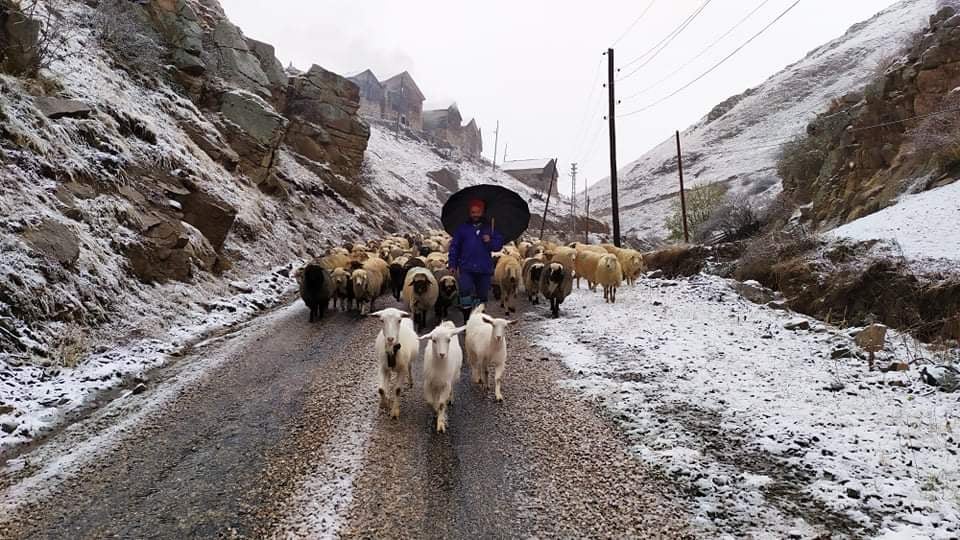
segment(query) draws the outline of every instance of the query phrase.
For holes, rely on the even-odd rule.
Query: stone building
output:
[[[475,158],[479,158],[482,151],[481,133],[474,119],[465,125],[461,124],[463,120],[457,105],[453,103],[445,108],[423,111],[423,131],[430,139],[438,143],[449,145],[459,149],[464,155]]]
[[[556,159],[533,159],[506,161],[500,166],[504,172],[545,195],[552,184],[552,194],[558,197],[557,177],[558,173]]]
[[[424,96],[408,72],[405,71],[386,80],[382,84],[385,90],[385,113],[383,118],[390,121],[397,121],[401,124],[421,132],[423,128],[422,117]]]
[[[360,113],[363,117],[380,119],[384,117],[386,110],[386,92],[384,86],[373,73],[371,70],[367,69],[360,73],[348,78],[359,87],[360,95]]]

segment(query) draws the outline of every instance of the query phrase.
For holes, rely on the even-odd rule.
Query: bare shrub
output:
[[[817,178],[826,160],[829,149],[820,138],[806,135],[789,141],[783,145],[777,163],[777,172],[782,179],[797,184],[807,183]]]
[[[954,91],[947,95],[939,106],[943,114],[932,115],[922,120],[918,126],[908,132],[913,142],[917,156],[928,161],[939,169],[946,169],[960,162],[960,91]]]
[[[735,241],[751,237],[760,231],[761,225],[756,212],[744,196],[728,197],[721,204],[714,209],[710,216],[696,231],[696,240],[706,243],[718,238],[724,241]]]
[[[15,43],[3,43],[3,47],[10,50],[4,52],[4,69],[16,76],[34,77],[42,69],[48,68],[54,62],[66,58],[69,53],[69,43],[76,33],[67,23],[57,1],[26,0],[14,1],[2,7],[4,18],[9,18],[14,24],[22,25],[20,38],[28,40]]]
[[[94,18],[94,26],[97,30],[96,36],[101,47],[106,51],[120,64],[142,73],[153,74],[159,71],[164,50],[160,38],[147,20],[147,15],[141,6],[128,0],[101,0],[96,10]]]
[[[726,191],[722,185],[714,183],[707,183],[686,191],[687,227],[692,238],[697,238],[697,233],[710,217],[716,208],[723,203]],[[671,206],[671,213],[664,222],[669,234],[668,238],[672,240],[680,240],[684,239],[683,217],[681,203],[678,196]]]
[[[794,259],[818,246],[818,241],[815,236],[802,230],[772,232],[753,238],[747,242],[735,272],[735,278],[741,281],[755,280],[767,286],[780,289],[779,278],[776,274],[774,267],[778,264]]]

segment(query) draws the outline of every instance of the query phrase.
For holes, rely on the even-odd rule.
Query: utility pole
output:
[[[570,204],[571,208],[571,237],[575,239],[576,235],[576,180],[578,163],[571,163],[571,200]]]
[[[558,170],[556,162],[556,158],[554,158],[554,166],[547,194],[544,212],[542,220],[539,238],[541,241],[543,238],[544,230],[547,219],[548,211],[553,187],[558,175]]]
[[[585,244],[589,244],[590,217],[589,205],[590,201],[588,191],[588,183],[586,178],[584,178],[585,211]]]
[[[681,150],[680,132],[677,129],[676,134],[677,155],[679,176],[682,220],[684,239],[685,243],[689,243],[689,238],[685,200],[683,177],[682,155]]]
[[[610,168],[612,215],[614,246],[621,247],[619,215],[617,175],[616,148],[615,109],[616,103],[615,98],[614,75],[615,77],[614,56],[614,49],[609,47],[607,51],[608,61],[608,93],[609,109],[608,113],[609,127],[610,153]]]
[[[497,120],[496,127],[495,132],[494,130],[495,136],[495,140],[493,160],[493,170],[496,170],[496,166],[498,146],[499,126],[499,120]]]
[[[503,154],[502,163],[506,163],[507,159],[508,161],[508,156],[507,152],[508,148],[508,142],[505,141],[505,145]]]

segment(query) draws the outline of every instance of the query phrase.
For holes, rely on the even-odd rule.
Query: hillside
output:
[[[780,180],[774,167],[782,143],[805,132],[806,125],[834,100],[841,100],[867,83],[884,61],[907,44],[908,37],[921,28],[936,8],[937,0],[903,0],[868,20],[853,26],[842,36],[810,52],[802,59],[774,75],[762,84],[724,101],[682,133],[684,149],[684,169],[689,186],[718,182],[727,186],[731,193],[745,195],[757,201],[766,200],[780,191]],[[677,194],[677,168],[675,143],[672,137],[619,170],[621,226],[627,236],[664,236],[663,222],[669,211],[671,199]],[[600,219],[610,219],[609,179],[590,187],[591,200],[596,201]]]
[[[379,237],[388,232],[414,232],[438,227],[441,204],[452,189],[484,182],[500,183],[524,194],[537,214],[544,208],[531,189],[482,163],[466,161],[405,135],[397,135],[359,119],[356,85],[316,65],[304,72],[285,73],[269,45],[247,38],[226,17],[216,0],[134,3],[122,0],[81,3],[52,0],[37,4],[36,19],[54,21],[63,39],[35,71],[0,73],[0,149],[5,164],[0,171],[0,374],[9,383],[0,390],[0,412],[19,408],[22,430],[2,435],[2,446],[31,438],[106,390],[134,386],[143,372],[165,364],[197,342],[288,300],[296,288],[290,270],[332,246]]]

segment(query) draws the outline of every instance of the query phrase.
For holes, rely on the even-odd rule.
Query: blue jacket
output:
[[[495,231],[491,231],[490,225],[485,221],[476,225],[470,222],[466,222],[457,228],[451,240],[449,251],[449,266],[451,270],[458,270],[465,272],[493,274],[494,268],[491,253],[502,249],[504,243],[502,235]],[[484,243],[482,239],[482,235],[490,235],[490,242]]]

